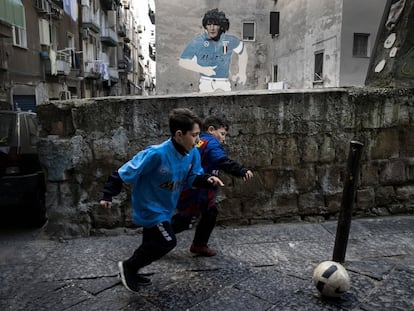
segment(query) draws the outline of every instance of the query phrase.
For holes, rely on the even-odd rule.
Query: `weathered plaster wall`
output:
[[[101,209],[98,204],[101,188],[109,173],[117,168],[145,146],[161,142],[168,137],[168,112],[174,107],[189,107],[202,116],[214,113],[224,113],[231,122],[226,148],[232,158],[252,168],[256,174],[254,180],[247,183],[223,175],[226,185],[223,192],[226,198],[222,203],[219,222],[225,224],[249,224],[288,220],[318,220],[336,217],[340,208],[345,171],[350,141],[355,138],[365,143],[362,157],[360,182],[357,193],[356,215],[384,215],[414,212],[414,90],[325,89],[317,91],[291,91],[277,92],[260,91],[204,96],[113,97],[50,103],[37,107],[44,134],[39,146],[43,165],[47,174],[47,206],[50,219],[46,229],[50,234],[62,236],[87,236],[96,229],[132,226],[128,187],[115,200],[112,210]]]

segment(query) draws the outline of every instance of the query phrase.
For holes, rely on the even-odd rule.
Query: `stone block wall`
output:
[[[131,218],[130,191],[128,187],[116,198],[111,211],[99,207],[100,191],[108,175],[145,146],[158,143],[168,138],[168,112],[177,107],[191,108],[203,117],[213,113],[225,114],[231,123],[225,147],[230,157],[255,171],[255,178],[248,183],[222,174],[226,187],[222,190],[219,223],[227,225],[245,225],[266,222],[293,221],[319,221],[337,217],[341,205],[343,186],[350,141],[356,139],[364,144],[359,182],[354,210],[355,216],[389,215],[414,212],[414,89],[321,89],[317,90],[302,90],[237,92],[205,96],[201,94],[180,96],[128,97],[111,97],[48,103],[38,107],[38,113],[42,126],[42,137],[38,146],[47,177],[47,204],[49,219],[47,230],[52,236],[87,236],[101,229],[133,226]]]

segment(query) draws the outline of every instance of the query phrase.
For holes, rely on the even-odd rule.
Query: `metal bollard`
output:
[[[354,205],[356,188],[358,183],[359,171],[361,154],[362,154],[363,143],[356,141],[350,141],[350,148],[348,157],[346,177],[344,184],[344,186],[340,213],[337,226],[333,256],[333,261],[341,263],[345,262],[345,257],[349,234],[351,224],[353,205]]]

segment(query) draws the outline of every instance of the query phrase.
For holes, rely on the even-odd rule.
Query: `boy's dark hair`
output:
[[[228,131],[229,127],[228,121],[223,117],[218,115],[213,115],[205,118],[203,122],[203,126],[202,127],[203,131],[207,131],[210,126],[213,126],[216,130],[220,128],[225,128],[226,131]]]
[[[188,131],[192,130],[196,122],[201,128],[202,124],[201,120],[194,112],[189,109],[185,108],[176,108],[171,111],[169,115],[169,126],[172,137],[175,135],[176,131],[181,130],[184,134]]]

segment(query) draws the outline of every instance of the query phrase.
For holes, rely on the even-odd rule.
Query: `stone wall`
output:
[[[49,219],[47,230],[53,236],[87,236],[96,231],[111,228],[132,226],[129,187],[114,199],[114,206],[110,211],[99,207],[100,190],[109,174],[147,145],[158,143],[168,138],[168,113],[174,107],[189,107],[202,116],[214,113],[226,114],[231,123],[226,146],[229,156],[249,167],[255,172],[255,178],[248,183],[223,175],[226,186],[223,191],[219,220],[220,224],[239,225],[296,220],[317,221],[336,217],[340,208],[350,140],[356,139],[364,143],[354,216],[383,215],[414,212],[414,90],[360,89],[322,89],[309,91],[288,90],[280,92],[256,91],[205,96],[199,95],[143,97],[114,97],[47,103],[38,107],[38,113],[42,126],[42,136],[39,145],[43,165],[47,174],[47,204]]]

